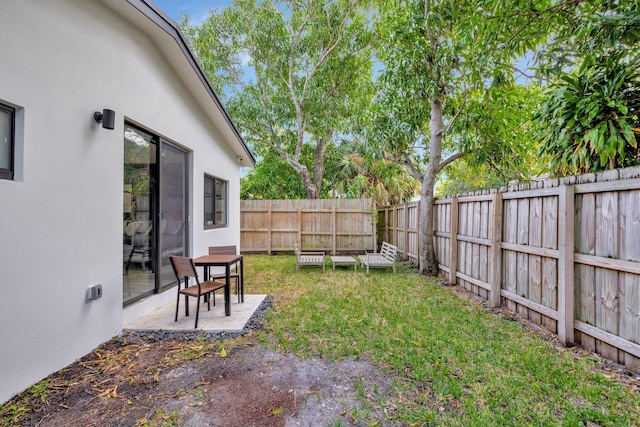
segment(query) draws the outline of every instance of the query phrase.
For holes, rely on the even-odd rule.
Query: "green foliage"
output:
[[[540,2],[534,6],[525,1],[516,1],[513,12],[506,14],[495,13],[491,18],[505,26],[512,20],[517,23],[516,31],[505,45],[533,51],[537,75],[551,83],[544,102],[536,116],[538,131],[536,135],[542,142],[541,154],[550,159],[550,169],[553,174],[562,175],[581,173],[638,164],[638,156],[633,128],[638,126],[638,92],[640,85],[638,74],[640,38],[640,3],[602,0],[568,2]],[[533,33],[543,34],[547,38],[537,46],[526,39]]]
[[[450,164],[446,170],[447,179],[459,179],[461,186],[469,189],[482,188],[488,185],[503,185],[512,180],[524,181],[540,174],[545,167],[541,164],[534,132],[533,115],[542,99],[541,90],[536,84],[516,85],[509,83],[498,83],[499,78],[495,78],[491,86],[469,95],[465,107],[458,120],[461,131],[452,136],[460,150],[468,151],[471,155],[465,156],[463,165]],[[480,182],[475,185],[469,185],[473,179],[481,177],[484,184]],[[457,167],[459,174],[453,173],[452,167]],[[471,169],[465,172],[465,165]]]
[[[191,48],[197,57],[202,68],[209,78],[217,93],[226,98],[226,91],[241,83],[242,79],[242,58],[237,54],[241,44],[235,39],[236,25],[229,25],[221,20],[221,15],[214,13],[199,26],[191,26],[189,16],[185,16],[180,25],[182,32]]]
[[[443,175],[437,186],[436,193],[437,197],[459,194],[470,191],[494,188],[500,187],[508,183],[508,179],[497,171],[486,164],[477,164],[468,162],[471,159],[461,159],[449,165],[443,172]]]
[[[581,66],[576,72],[562,75],[561,80],[553,86],[537,117],[543,144],[542,153],[551,157],[551,171],[557,175],[577,174],[640,164],[640,155],[635,134],[640,133],[640,57],[628,59],[626,52],[614,51],[599,57],[586,56]]]
[[[485,13],[502,14],[512,13],[511,2],[480,1],[474,0],[413,1],[399,2],[382,0],[378,2],[381,15],[377,27],[381,37],[378,55],[384,67],[377,85],[378,89],[372,114],[369,138],[378,143],[381,151],[405,165],[415,178],[421,180],[421,198],[420,269],[426,274],[437,274],[438,269],[433,244],[433,211],[431,207],[437,175],[449,164],[459,158],[471,157],[470,164],[486,163],[506,176],[528,176],[536,143],[524,130],[530,125],[529,106],[537,99],[535,86],[516,87],[512,63],[519,57],[515,50],[502,47],[513,34],[517,20],[488,19]],[[529,41],[543,41],[545,34],[540,34]]]
[[[432,2],[430,15],[424,15],[424,2],[410,2],[410,7],[385,4],[382,9],[385,13],[379,25],[385,41],[380,48],[380,57],[385,67],[380,80],[373,129],[375,135],[398,156],[409,154],[419,167],[424,168],[431,154],[431,113],[430,100],[437,99],[443,103],[443,115],[445,130],[443,134],[443,155],[468,152],[476,163],[492,162],[492,166],[511,178],[526,176],[530,173],[531,158],[536,149],[530,132],[531,112],[539,101],[540,88],[536,84],[514,85],[515,78],[511,63],[517,58],[517,51],[499,48],[515,30],[515,26],[499,26],[497,20],[486,19],[486,14],[511,11],[507,6],[498,2],[444,2]],[[430,39],[436,33],[437,39]]]
[[[338,146],[328,146],[325,160],[326,168],[320,198],[370,198],[379,205],[386,205],[408,200],[414,197],[420,185],[401,165],[383,158],[370,151],[366,144],[355,141],[344,141]],[[264,157],[241,180],[241,199],[301,199],[306,197],[305,189],[299,176],[292,167],[272,151],[264,150]],[[311,147],[305,146],[301,157],[308,166],[313,162],[313,152]]]
[[[199,29],[187,28],[189,39],[210,78],[228,89],[227,107],[246,140],[255,147],[267,147],[288,163],[299,176],[308,198],[315,198],[322,192],[327,148],[337,142],[340,135],[350,133],[353,122],[371,97],[372,63],[368,45],[372,35],[366,13],[369,2],[358,0],[294,1],[290,0],[272,1],[236,0],[233,5],[218,13],[213,13]],[[252,70],[248,82],[238,80],[242,75],[242,58],[249,58],[245,65]],[[311,165],[304,154],[309,148],[313,151]]]
[[[18,425],[20,425],[20,421],[24,416],[27,413],[31,410],[26,403],[22,404],[7,403],[0,405],[0,426],[7,427],[12,427]]]
[[[50,392],[51,380],[49,379],[45,379],[28,388],[22,395],[21,400],[8,402],[0,405],[0,426],[12,426],[21,425],[20,421],[26,414],[32,410],[32,402],[37,402],[38,405],[46,402]]]
[[[276,154],[272,152],[268,152],[246,175],[241,178],[241,199],[275,200],[278,199],[300,199],[305,198],[306,194],[300,177],[290,165],[283,160]]]
[[[539,28],[549,35],[549,40],[536,49],[537,70],[540,75],[555,81],[569,71],[579,67],[586,58],[604,58],[611,55],[611,49],[626,51],[629,57],[637,56],[640,39],[640,2],[634,1],[589,0],[553,4],[538,11],[528,18],[535,23],[533,28]]]
[[[156,410],[152,419],[148,421],[141,422],[140,425],[143,427],[177,427],[183,425],[184,419],[183,421],[178,411],[173,411],[169,412],[161,408]]]
[[[359,198],[371,198],[377,206],[382,206],[399,203],[410,200],[419,192],[420,184],[403,166],[382,156],[367,144],[357,140],[343,142],[336,151],[332,169],[328,173],[333,182],[333,197]]]

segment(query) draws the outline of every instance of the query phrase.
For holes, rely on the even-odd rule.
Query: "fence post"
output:
[[[449,269],[449,285],[453,286],[457,284],[457,277],[456,279],[458,256],[458,246],[457,242],[458,226],[458,198],[454,197],[451,201],[450,226],[450,246]]]
[[[268,255],[272,255],[272,203],[270,202],[268,203],[267,222],[267,251]]]
[[[492,201],[493,207],[492,229],[490,253],[490,296],[489,294],[491,308],[500,306],[501,300],[501,278],[502,266],[501,257],[502,253],[501,249],[502,229],[502,214],[503,208],[502,197],[502,193],[495,193]]]
[[[336,209],[334,205],[332,208],[332,218],[331,222],[332,228],[332,255],[336,256],[336,252],[337,242],[336,243],[337,236],[336,227],[337,223],[336,218]]]
[[[403,260],[406,261],[410,258],[408,257],[409,243],[409,205],[406,201],[404,204],[404,241],[403,256]]]
[[[378,207],[374,205],[376,207],[372,208],[372,212],[376,212],[375,213],[372,217],[372,240],[375,242],[377,238],[379,220],[380,216],[380,211]],[[366,252],[366,247],[365,249],[365,254]]]
[[[383,240],[388,242],[389,240],[389,208],[388,206],[384,208],[384,238]],[[377,245],[377,241],[376,240],[374,243],[374,249]]]
[[[558,248],[559,252],[558,271],[558,335],[559,339],[564,345],[574,341],[574,258],[575,250],[574,241],[575,237],[574,222],[575,221],[574,196],[575,188],[571,185],[562,185],[560,188],[558,208]]]
[[[416,259],[418,267],[420,264],[420,211],[420,202],[417,202],[416,216],[416,220],[415,224],[416,228],[416,238],[417,248],[416,252],[417,260]]]
[[[302,249],[303,251],[302,244],[302,212],[301,208],[297,208],[298,228],[298,243],[301,251]]]

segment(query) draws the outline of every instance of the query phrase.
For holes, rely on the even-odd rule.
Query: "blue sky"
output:
[[[178,23],[181,21],[181,13],[184,13],[190,16],[191,25],[198,25],[204,21],[208,16],[211,9],[222,9],[232,3],[231,0],[151,0],[175,21]]]

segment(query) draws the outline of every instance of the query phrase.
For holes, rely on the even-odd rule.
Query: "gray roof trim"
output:
[[[178,24],[165,14],[163,11],[150,1],[146,0],[128,0],[126,1],[146,16],[173,38],[174,38],[183,53],[212,99],[223,115],[228,125],[232,130],[253,164],[257,162],[220,100],[192,51],[189,47],[180,30]]]

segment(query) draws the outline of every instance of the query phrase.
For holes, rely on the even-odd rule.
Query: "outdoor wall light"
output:
[[[108,109],[103,109],[102,112],[96,111],[94,114],[94,118],[96,122],[101,123],[103,128],[108,129],[114,129],[115,121],[115,111]]]

